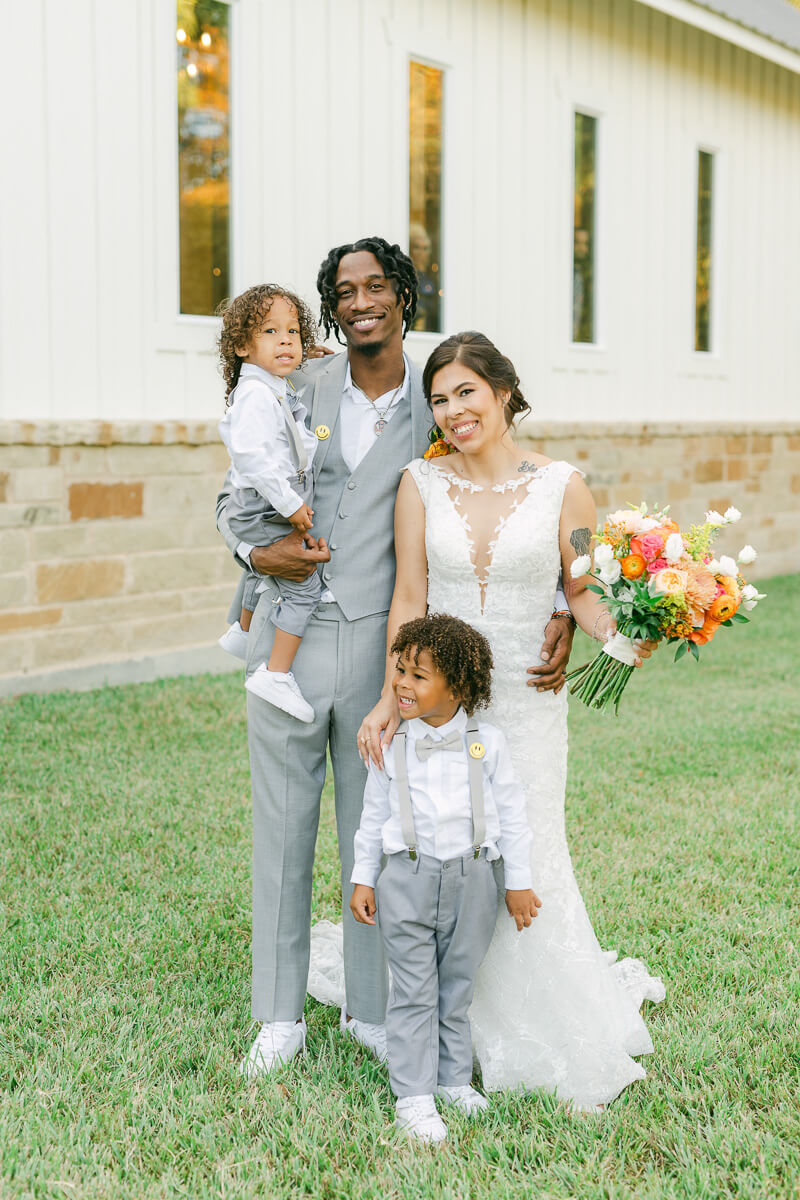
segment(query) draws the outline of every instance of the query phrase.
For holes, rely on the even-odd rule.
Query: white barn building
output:
[[[38,0],[16,8],[6,68],[6,161],[15,179],[0,201],[0,693],[225,666],[213,647],[236,571],[213,530],[213,498],[227,460],[215,433],[223,402],[214,349],[217,300],[267,278],[296,287],[314,306],[316,269],[330,246],[376,232],[411,249],[425,294],[407,351],[420,362],[444,334],[463,328],[484,329],[515,361],[534,412],[522,431],[544,449],[584,467],[601,508],[629,500],[668,500],[685,520],[732,501],[745,513],[744,533],[761,550],[761,574],[795,568],[800,497],[800,344],[796,282],[800,274],[800,12],[787,0],[299,0],[279,7],[260,0],[138,0],[132,5]]]

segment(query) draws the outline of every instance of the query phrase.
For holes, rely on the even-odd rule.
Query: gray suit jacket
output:
[[[320,438],[314,460],[315,490],[313,505],[315,510],[314,533],[327,539],[331,548],[331,562],[322,566],[322,580],[331,587],[348,621],[389,610],[395,575],[393,520],[395,496],[403,466],[426,450],[431,419],[423,394],[421,371],[415,364],[410,364],[410,390],[378,440],[351,474],[341,454],[339,413],[348,357],[343,353],[313,362],[292,377],[309,413],[309,425],[314,431],[324,426],[329,436]],[[239,542],[224,520],[228,480],[217,500],[218,527],[233,554]]]

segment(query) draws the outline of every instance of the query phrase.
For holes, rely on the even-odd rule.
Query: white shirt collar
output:
[[[373,402],[355,385],[352,378],[350,362],[348,358],[343,389],[343,393],[347,393],[354,403],[367,405],[371,408],[384,397],[379,397]],[[402,383],[395,393],[389,407],[393,408],[408,392],[410,376],[408,359],[403,353],[404,375]]]
[[[453,730],[460,732],[466,728],[467,716],[463,708],[459,707],[451,720],[443,725],[434,727],[420,718],[412,718],[408,723],[409,733],[414,740],[430,735],[435,740],[439,740],[445,737]]]
[[[240,379],[248,377],[254,377],[259,379],[268,385],[275,395],[279,397],[285,396],[287,392],[287,382],[286,378],[276,376],[257,365],[245,362],[242,366],[240,375]]]

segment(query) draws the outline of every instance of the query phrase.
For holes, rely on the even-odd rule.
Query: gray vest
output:
[[[389,610],[395,579],[394,535],[393,530],[394,504],[402,469],[410,460],[424,453],[432,420],[423,395],[420,369],[411,363],[408,394],[352,475],[341,454],[339,413],[347,365],[346,353],[323,359],[323,365],[308,382],[301,399],[310,414],[310,428],[315,431],[322,425],[331,430],[328,438],[319,440],[314,459],[314,533],[325,537],[331,547],[331,561],[321,568],[323,583],[329,584],[345,617],[350,621]],[[304,376],[296,376],[298,391]]]

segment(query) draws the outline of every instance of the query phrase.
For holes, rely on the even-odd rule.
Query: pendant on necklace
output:
[[[381,418],[375,422],[374,426],[374,430],[377,435],[381,434],[385,428],[387,424],[387,420]]]

